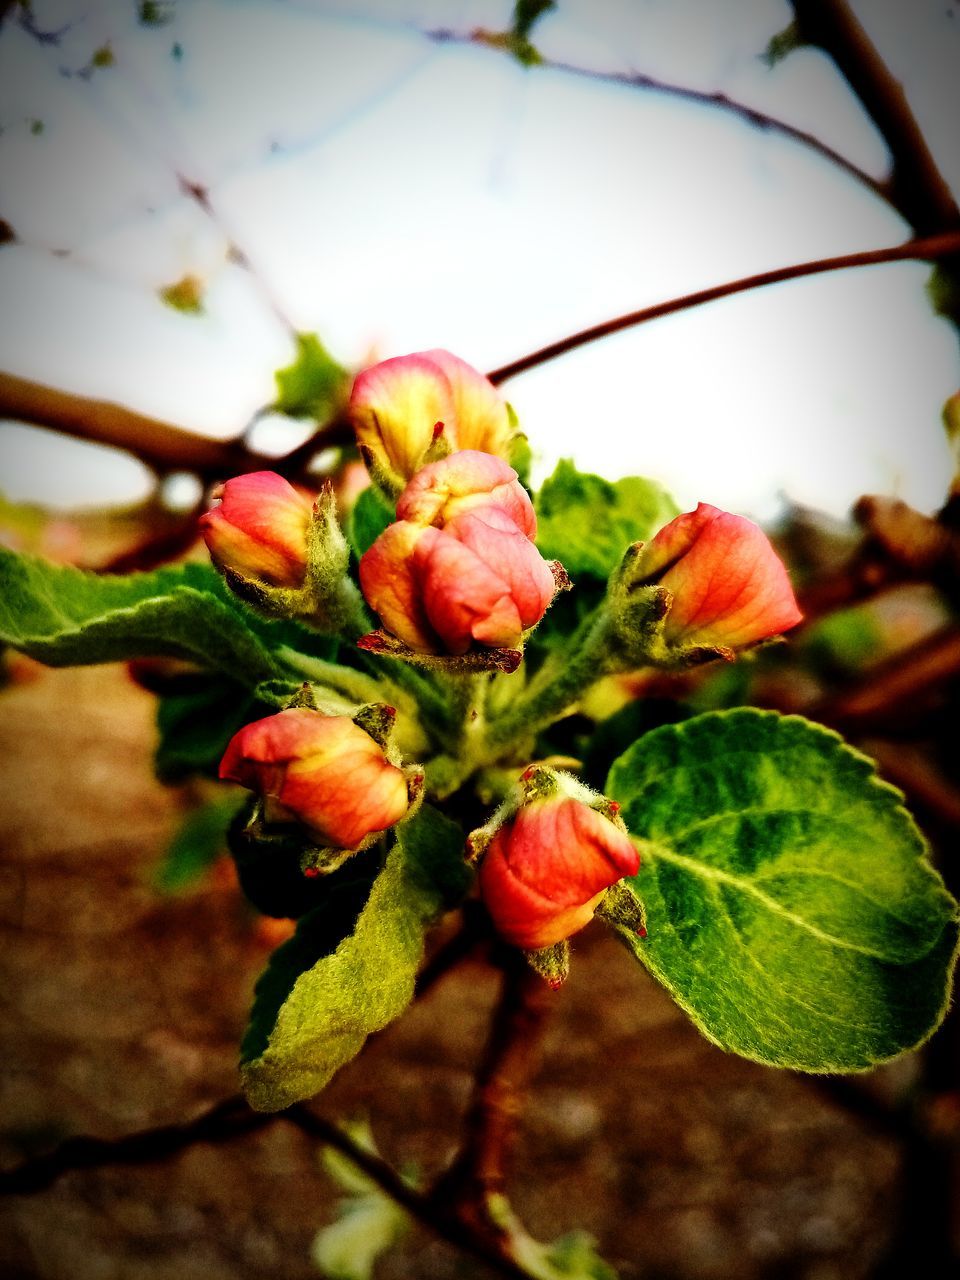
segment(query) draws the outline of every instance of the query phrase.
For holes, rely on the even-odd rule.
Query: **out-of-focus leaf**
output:
[[[342,407],[349,389],[349,373],[329,354],[315,333],[298,333],[296,337],[297,353],[293,363],[275,372],[277,396],[273,407],[279,412],[294,417],[309,417],[320,423],[328,421]]]
[[[227,848],[227,831],[245,797],[230,789],[224,788],[221,795],[191,811],[186,817],[167,850],[164,859],[157,869],[154,880],[156,887],[164,893],[175,894],[191,887]]]

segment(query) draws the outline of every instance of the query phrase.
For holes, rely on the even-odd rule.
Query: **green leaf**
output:
[[[83,665],[145,657],[171,656],[194,661],[204,667],[225,672],[239,682],[252,686],[281,674],[281,669],[257,634],[262,631],[209,565],[192,563],[141,574],[99,575],[25,556],[0,547],[0,640],[50,666]]]
[[[646,908],[648,937],[623,936],[625,941],[710,1040],[726,1049],[764,1063],[816,1072],[864,1070],[923,1042],[939,1024],[945,1011],[957,938],[957,906],[927,860],[925,843],[895,790],[876,776],[872,762],[830,731],[799,717],[748,709],[709,713],[647,734],[612,765],[605,791],[621,802],[628,827],[641,843],[642,870],[627,883]]]
[[[275,372],[277,395],[274,407],[278,412],[294,417],[310,417],[321,423],[329,420],[340,408],[347,394],[349,374],[325,349],[315,333],[298,333],[296,337],[297,355],[291,364]]]
[[[266,715],[275,709],[252,695],[231,679],[213,677],[198,690],[161,696],[157,705],[157,724],[159,735],[154,764],[158,778],[165,783],[179,782],[196,773],[216,776],[219,763],[230,740],[246,723]]]
[[[401,1240],[409,1228],[409,1219],[406,1213],[383,1193],[373,1192],[340,1201],[338,1219],[317,1232],[311,1247],[311,1256],[320,1273],[329,1280],[371,1280],[377,1259]]]
[[[422,959],[424,926],[439,914],[469,876],[462,859],[463,837],[459,827],[426,805],[396,832],[397,838],[350,933],[338,933],[345,914],[326,903],[302,920],[294,937],[278,949],[257,986],[251,1021],[241,1052],[242,1083],[251,1105],[260,1110],[276,1110],[311,1096],[323,1088],[336,1071],[358,1053],[368,1035],[393,1021],[412,999],[416,972]]]
[[[627,477],[612,483],[598,476],[579,472],[569,460],[561,460],[551,477],[544,482],[535,500],[538,523],[537,545],[546,559],[559,559],[573,578],[584,573],[605,580],[619,563],[627,547],[633,542],[647,540],[664,524],[678,513],[677,505],[656,482],[638,477]]]
[[[319,1231],[312,1242],[311,1255],[320,1272],[330,1280],[370,1280],[377,1258],[401,1239],[409,1227],[408,1215],[342,1152],[326,1146],[322,1155],[323,1168],[335,1183],[347,1193],[337,1204],[337,1220]],[[346,1129],[354,1143],[374,1155],[378,1154],[368,1123],[362,1121],[349,1124]]]
[[[163,861],[157,869],[154,879],[155,885],[161,892],[174,894],[191,887],[227,848],[227,831],[245,797],[233,791],[225,793],[195,809],[187,815],[168,848]]]
[[[388,525],[395,520],[395,509],[382,495],[378,489],[371,485],[360,493],[349,515],[347,523],[347,534],[350,545],[358,560]]]

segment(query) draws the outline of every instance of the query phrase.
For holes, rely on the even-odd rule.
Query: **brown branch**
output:
[[[916,239],[884,249],[864,251],[787,266],[730,281],[633,311],[577,332],[547,345],[488,374],[492,382],[498,384],[596,340],[664,316],[699,306],[726,297],[789,280],[836,271],[912,259],[937,260],[960,254],[960,230]]]
[[[845,0],[791,0],[801,39],[822,49],[832,58],[884,138],[891,153],[893,165],[889,198],[920,236],[960,227],[960,209],[937,165],[909,105],[902,87],[889,69]]]
[[[614,84],[658,94],[731,114],[752,128],[784,137],[811,150],[883,199],[890,202],[892,194],[888,183],[873,177],[817,136],[719,92],[709,92],[667,81],[643,72],[619,72],[594,69],[538,55],[536,66],[605,84]],[[480,45],[512,53],[510,43],[500,34],[478,29],[465,33],[442,28],[424,31],[424,36],[437,43]]]
[[[214,478],[269,466],[272,461],[251,453],[237,440],[220,441],[207,438],[112,402],[84,397],[0,371],[0,416],[58,431],[69,436],[123,449],[160,473],[186,469],[206,478]]]
[[[65,435],[125,450],[161,475],[176,470],[191,471],[206,482],[262,469],[274,470],[292,479],[303,479],[315,454],[329,445],[345,443],[344,422],[339,418],[319,429],[309,440],[285,457],[276,458],[252,452],[240,438],[216,440],[138,412],[114,402],[85,397],[0,371],[0,417],[51,429]]]
[[[165,1160],[196,1144],[226,1142],[264,1127],[274,1120],[275,1116],[253,1112],[242,1097],[238,1095],[220,1102],[191,1121],[142,1131],[114,1140],[84,1136],[67,1139],[52,1151],[0,1173],[0,1194],[29,1195],[46,1189],[67,1172],[104,1166],[148,1164]]]

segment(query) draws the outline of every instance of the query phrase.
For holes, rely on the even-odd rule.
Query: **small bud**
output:
[[[409,804],[407,780],[402,770],[389,762],[376,740],[346,716],[327,716],[307,708],[291,708],[245,726],[230,742],[220,766],[220,778],[233,780],[262,796],[267,822],[301,822],[319,845],[328,848],[355,850],[370,836],[397,823],[405,816]]]
[[[478,450],[501,457],[508,456],[513,429],[506,403],[485,376],[448,351],[437,349],[386,360],[358,374],[347,411],[355,430],[360,450],[376,483],[395,496],[423,465],[454,450]]]
[[[307,564],[308,532],[311,520],[311,504],[284,479],[273,472],[263,471],[240,476],[227,481],[219,489],[220,504],[200,517],[199,524],[212,558],[221,570],[237,578],[289,589],[298,589],[303,585]]]
[[[472,835],[474,844],[487,842],[479,872],[479,890],[499,933],[509,942],[528,951],[539,952],[567,939],[587,924],[610,886],[639,870],[639,856],[619,817],[606,817],[601,810],[607,802],[569,776],[538,766],[535,778],[526,778],[525,787],[545,774],[553,775],[554,789],[522,794],[518,808],[508,803],[490,826],[496,827],[491,836],[487,827]]]

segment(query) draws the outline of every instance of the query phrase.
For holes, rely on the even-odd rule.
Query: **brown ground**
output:
[[[113,1136],[188,1117],[236,1090],[235,1057],[253,983],[269,948],[226,876],[211,876],[198,891],[177,899],[157,898],[148,879],[184,808],[185,794],[159,787],[151,778],[152,700],[115,668],[43,673],[0,694],[0,845],[0,943],[3,971],[0,1160],[7,1167],[73,1133]],[[594,926],[578,945],[571,979],[560,995],[537,1091],[526,1113],[514,1201],[533,1232],[544,1239],[585,1227],[624,1278],[850,1280],[870,1275],[895,1226],[901,1157],[896,1143],[826,1099],[801,1078],[760,1068],[712,1049],[621,949]],[[164,1164],[71,1172],[45,1192],[0,1202],[0,1275],[58,1280],[296,1280],[316,1275],[308,1256],[312,1235],[332,1214],[337,1191],[318,1168],[316,1151],[301,1133],[279,1124],[229,1145],[196,1147]],[[494,991],[494,978],[475,963],[447,978],[338,1077],[319,1105],[334,1120],[367,1112],[381,1148],[390,1158],[436,1171],[450,1155]],[[417,1233],[377,1271],[382,1280],[482,1276],[483,1268]],[[878,1077],[876,1088],[894,1090],[911,1077],[910,1060]]]

